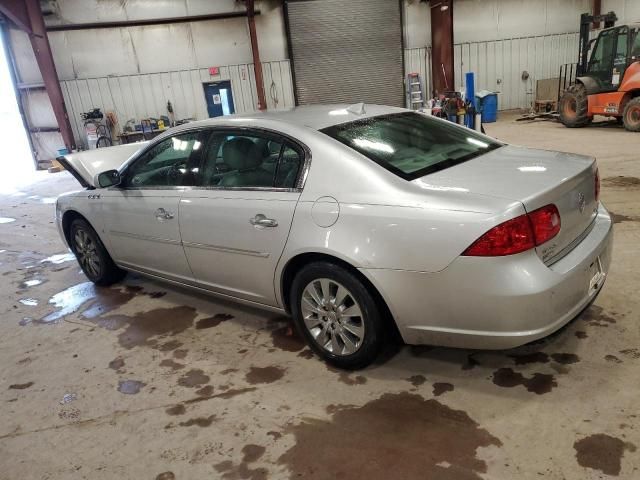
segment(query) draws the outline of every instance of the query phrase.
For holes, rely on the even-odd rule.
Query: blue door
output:
[[[222,82],[204,83],[203,85],[207,106],[208,114],[210,118],[232,114],[235,112],[230,81],[220,81]]]

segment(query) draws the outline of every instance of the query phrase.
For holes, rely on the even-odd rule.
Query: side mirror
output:
[[[97,175],[97,179],[96,186],[103,188],[120,185],[121,181],[121,177],[119,171],[114,169],[115,170],[109,170],[101,173]]]

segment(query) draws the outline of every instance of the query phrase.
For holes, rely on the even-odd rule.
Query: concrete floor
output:
[[[69,174],[38,174],[35,181],[15,191],[4,189],[0,195],[0,218],[0,240],[0,475],[1,479],[275,479],[279,478],[458,479],[553,479],[640,478],[640,346],[639,319],[640,164],[638,158],[640,137],[615,126],[570,130],[552,122],[517,123],[505,115],[499,123],[487,126],[488,133],[508,142],[596,155],[600,166],[603,202],[616,214],[614,260],[608,281],[596,303],[565,329],[545,341],[510,351],[486,352],[424,347],[391,347],[378,365],[350,374],[329,369],[292,335],[287,319],[197,295],[130,275],[121,286],[100,290],[87,283],[74,260],[69,260],[52,223],[53,206],[48,199],[77,186]]]

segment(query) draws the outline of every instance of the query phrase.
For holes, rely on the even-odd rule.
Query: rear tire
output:
[[[116,266],[94,229],[90,226],[88,222],[82,219],[77,219],[72,222],[70,229],[70,246],[86,276],[95,284],[101,286],[108,286],[118,282],[126,275],[125,271]]]
[[[299,333],[306,341],[312,350],[328,363],[338,368],[351,370],[365,367],[375,360],[383,345],[383,317],[374,297],[354,274],[343,267],[327,262],[315,262],[305,266],[298,272],[293,281],[290,293],[290,302],[294,323]]]
[[[629,101],[626,105],[624,109],[623,117],[623,124],[626,130],[633,132],[640,132],[640,97],[636,97]]]
[[[562,96],[559,103],[559,111],[561,123],[569,128],[578,128],[583,127],[591,123],[592,118],[588,116],[588,101],[585,87],[581,84],[574,84],[567,89]]]

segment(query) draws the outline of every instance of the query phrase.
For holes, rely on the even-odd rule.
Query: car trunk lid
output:
[[[114,169],[118,169],[128,160],[145,146],[148,142],[136,143],[90,150],[69,154],[57,159],[65,169],[69,171],[80,183],[84,188],[96,188],[95,177],[100,173]]]
[[[437,188],[453,188],[460,191],[520,201],[528,213],[549,204],[555,204],[561,216],[561,228],[558,235],[536,249],[539,255],[547,265],[562,257],[581,237],[588,229],[597,214],[597,202],[595,192],[596,163],[594,158],[579,155],[511,146],[505,146],[474,159],[428,175],[413,181],[419,183],[426,183]]]

